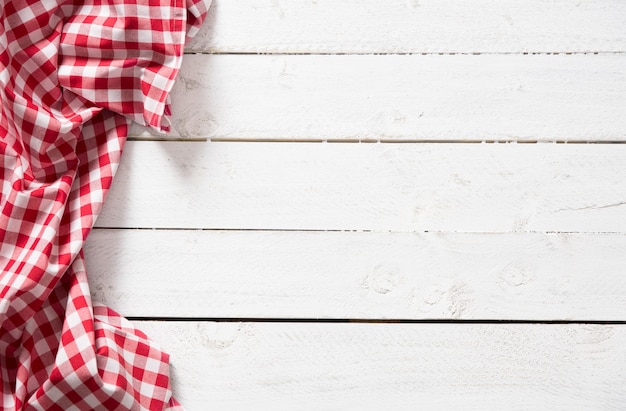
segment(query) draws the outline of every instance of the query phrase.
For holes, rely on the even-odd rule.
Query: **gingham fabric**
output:
[[[171,394],[167,354],[113,310],[91,303],[82,250],[83,244],[99,212],[118,164],[131,120],[167,132],[169,111],[168,95],[180,65],[185,40],[196,33],[205,16],[211,0],[0,0],[0,178],[1,182],[0,211],[0,385],[2,410],[142,410],[181,409]]]

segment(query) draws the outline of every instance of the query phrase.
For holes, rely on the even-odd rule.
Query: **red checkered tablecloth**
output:
[[[83,244],[102,205],[118,165],[131,120],[162,130],[168,130],[168,95],[181,63],[185,40],[196,33],[205,16],[211,0],[0,0],[0,177],[1,185],[0,204],[0,384],[3,410],[155,410],[180,408],[171,395],[167,355],[115,311],[91,302],[82,251]]]

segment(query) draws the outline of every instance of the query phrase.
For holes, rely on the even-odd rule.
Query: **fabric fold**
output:
[[[205,18],[211,0],[92,0],[78,1],[2,0],[1,4],[0,51],[0,177],[1,185],[0,208],[0,384],[3,410],[142,410],[181,409],[172,396],[168,370],[168,355],[113,310],[91,303],[82,248],[102,205],[118,166],[131,120],[168,132],[169,93],[181,63],[185,40],[193,36]]]

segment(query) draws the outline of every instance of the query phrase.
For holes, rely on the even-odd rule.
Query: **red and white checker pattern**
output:
[[[81,248],[103,203],[117,167],[131,120],[167,132],[169,111],[168,95],[181,63],[184,42],[195,34],[206,15],[211,0],[1,0],[0,7],[0,182],[0,389],[2,410],[142,410],[181,409],[171,394],[167,355],[113,310],[91,303]]]

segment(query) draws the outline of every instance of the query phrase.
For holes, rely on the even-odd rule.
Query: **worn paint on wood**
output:
[[[436,53],[553,52],[617,52],[626,50],[626,29],[624,23],[626,3],[618,0],[588,0],[575,2],[568,0],[472,0],[313,0],[214,0],[208,19],[199,34],[186,49],[191,52],[234,53]]]
[[[626,234],[505,233],[501,234],[235,231],[165,230],[94,230],[85,246],[93,297],[128,316],[149,317],[276,318],[423,319],[586,320],[621,320],[626,312],[626,258]]]
[[[215,0],[208,22],[187,50],[185,62],[173,92],[174,135],[166,137],[132,127],[136,139],[207,139],[234,143],[180,143],[130,142],[104,211],[86,249],[94,296],[130,316],[293,318],[563,320],[624,320],[626,293],[623,277],[626,224],[626,146],[615,144],[464,144],[491,141],[626,142],[626,2],[618,0],[313,0]],[[172,353],[175,394],[189,410],[395,409],[622,409],[625,402],[626,329],[624,325],[468,324],[219,323],[193,320],[189,322],[142,322],[137,325]],[[292,144],[287,141],[334,142],[327,144]],[[190,230],[129,230],[136,227]],[[337,144],[363,141],[384,144]]]
[[[136,322],[171,352],[174,373],[185,377],[173,387],[189,411],[218,410],[370,410],[387,409],[400,410],[431,409],[456,410],[600,409],[619,410],[626,401],[626,325],[454,324],[354,324],[216,323],[208,322],[166,323]]]
[[[97,223],[98,227],[272,229],[500,232],[550,231],[619,232],[626,230],[626,145],[538,144],[367,144],[130,142],[104,209]]]
[[[626,135],[626,54],[611,55],[367,55],[291,55],[283,56],[261,55],[188,55],[172,94],[174,109],[172,137],[207,138],[214,140],[381,140],[420,141],[439,140],[462,141],[624,141]],[[132,135],[144,135],[140,129],[134,127]]]

